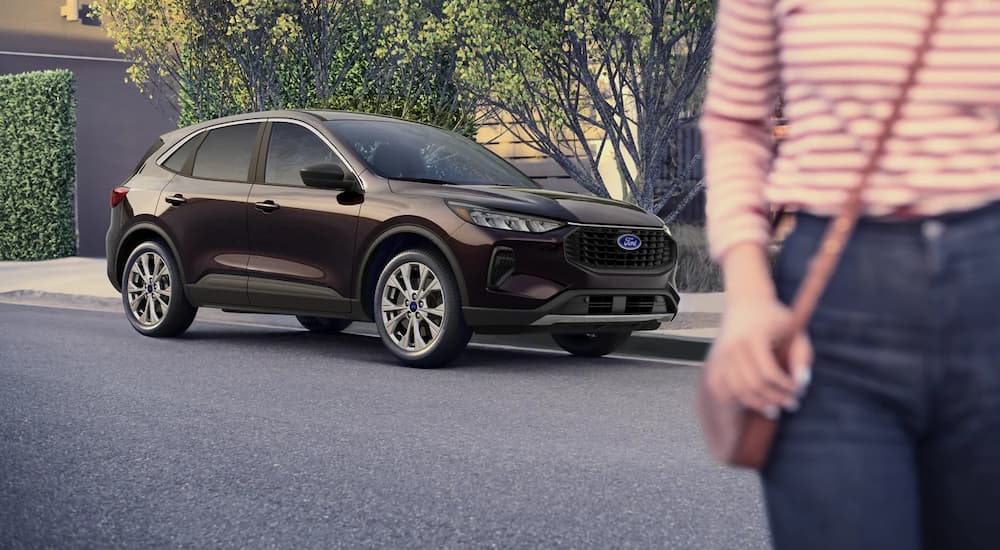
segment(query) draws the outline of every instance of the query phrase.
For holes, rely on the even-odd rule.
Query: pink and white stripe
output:
[[[709,239],[713,256],[719,260],[733,245],[743,242],[765,243],[769,237],[767,213],[771,205],[784,205],[826,215],[838,212],[849,187],[858,183],[860,172],[903,81],[932,8],[931,0],[720,0],[713,63],[701,126],[705,145]],[[974,208],[1000,199],[1000,0],[948,0],[945,15],[901,121],[887,144],[887,151],[865,197],[869,215],[888,215],[903,209],[924,216]],[[781,86],[789,128],[776,156],[772,144],[771,115]]]

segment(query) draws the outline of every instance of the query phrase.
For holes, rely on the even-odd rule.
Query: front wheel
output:
[[[618,349],[631,336],[631,330],[621,332],[591,333],[563,334],[552,334],[553,340],[562,348],[573,355],[585,357],[599,357],[607,355]]]
[[[155,337],[171,337],[180,335],[190,326],[197,312],[197,308],[188,302],[181,282],[179,268],[169,251],[160,242],[148,241],[137,246],[127,260],[122,278],[121,289],[123,304],[127,318],[133,327],[143,335]]]
[[[443,366],[454,360],[465,348],[472,334],[463,317],[459,290],[455,277],[447,263],[435,253],[424,250],[410,250],[397,255],[384,268],[376,286],[373,308],[375,323],[383,343],[404,365],[421,368],[431,368]]]

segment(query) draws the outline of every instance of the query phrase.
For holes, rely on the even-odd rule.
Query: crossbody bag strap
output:
[[[795,296],[791,307],[792,315],[791,326],[786,341],[781,343],[783,354],[787,357],[787,349],[793,337],[806,327],[832,275],[861,215],[863,207],[863,195],[885,152],[886,145],[901,116],[919,72],[926,65],[926,55],[931,46],[932,40],[938,29],[946,0],[935,0],[930,18],[898,96],[892,105],[890,114],[875,142],[874,148],[861,173],[859,183],[850,190],[843,209],[828,226],[820,247],[810,262],[807,273]]]

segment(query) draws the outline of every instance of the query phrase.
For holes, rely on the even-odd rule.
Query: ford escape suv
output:
[[[121,293],[127,319],[141,334],[158,337],[177,336],[188,328],[200,306],[230,311],[295,315],[307,330],[335,334],[357,320],[373,320],[386,347],[407,366],[430,367],[447,364],[463,350],[473,333],[550,332],[561,347],[574,354],[597,357],[612,352],[636,330],[653,330],[676,313],[678,298],[673,282],[678,248],[660,219],[624,202],[543,190],[516,168],[483,147],[457,134],[403,120],[351,113],[320,111],[275,111],[222,118],[166,133],[151,147],[127,183],[111,192],[111,225],[107,235],[107,276]]]

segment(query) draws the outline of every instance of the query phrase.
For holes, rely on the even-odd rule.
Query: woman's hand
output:
[[[788,358],[791,373],[782,367],[777,356],[777,345],[787,337],[786,332],[790,322],[790,311],[776,299],[768,298],[762,300],[744,301],[727,305],[720,333],[706,362],[708,389],[720,400],[740,403],[761,413],[769,418],[776,419],[781,408],[792,411],[799,407],[798,400],[809,381],[812,350],[807,334],[801,333],[793,336]]]
[[[798,400],[809,382],[813,355],[811,344],[806,334],[787,335],[791,319],[791,312],[777,299],[769,268],[769,262],[762,246],[754,243],[744,243],[734,247],[725,254],[723,262],[727,301],[720,332],[706,362],[708,388],[719,400],[737,402],[756,410],[770,418],[777,418],[781,408],[794,411],[798,406]],[[787,359],[791,373],[782,368],[777,356],[779,344],[790,336],[792,338]]]

